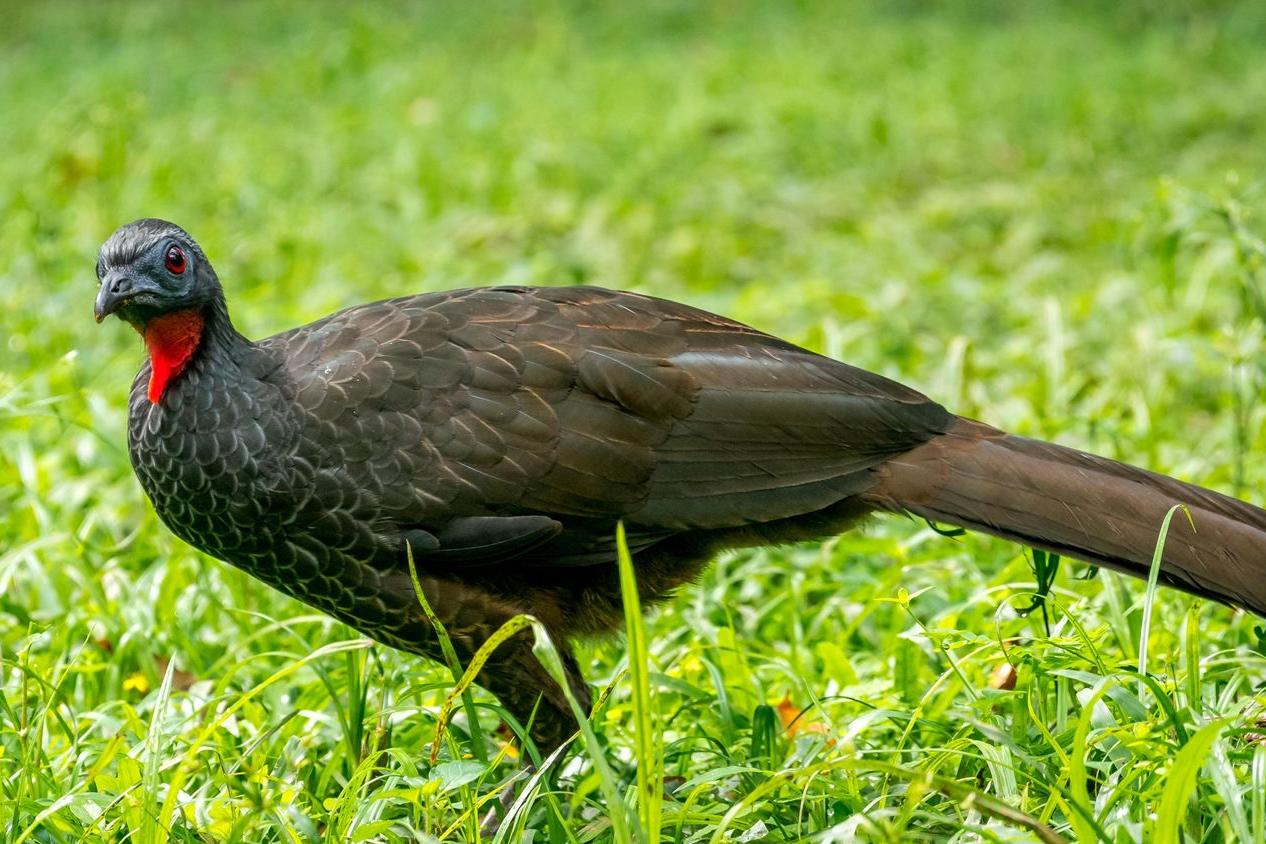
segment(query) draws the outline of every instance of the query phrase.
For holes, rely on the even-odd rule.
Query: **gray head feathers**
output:
[[[198,245],[188,233],[176,224],[156,218],[144,218],[121,226],[105,242],[100,249],[98,267],[99,275],[109,268],[125,266],[133,262],[157,243],[164,240],[175,239],[192,252],[205,264],[207,260]]]

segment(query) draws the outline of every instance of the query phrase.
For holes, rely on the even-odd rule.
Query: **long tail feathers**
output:
[[[949,432],[883,465],[877,472],[877,485],[865,496],[876,506],[972,529],[1146,578],[1165,514],[1176,504],[1187,505],[1192,520],[1178,513],[1173,519],[1165,543],[1160,580],[1169,585],[1266,615],[1266,510],[1191,484],[1065,447],[1016,436],[961,418]]]

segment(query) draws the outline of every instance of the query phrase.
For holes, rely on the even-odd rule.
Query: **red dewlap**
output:
[[[197,311],[184,310],[158,316],[150,320],[144,327],[142,333],[151,364],[151,376],[148,389],[148,397],[151,403],[158,403],[170,382],[181,373],[191,358],[200,341],[204,325],[203,317]]]

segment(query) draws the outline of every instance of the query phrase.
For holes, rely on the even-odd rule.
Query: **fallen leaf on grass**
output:
[[[816,734],[827,735],[829,731],[826,725],[819,721],[813,720],[806,715],[808,710],[799,708],[787,695],[776,707],[776,711],[787,735],[794,738],[798,734]]]
[[[197,681],[197,677],[191,673],[177,668],[172,671],[172,689],[178,691],[188,691]],[[154,661],[157,672],[161,676],[166,674],[170,662],[169,658],[161,656],[155,656]]]
[[[996,666],[991,675],[988,682],[988,687],[993,689],[1006,690],[1014,690],[1017,680],[1017,673],[1014,665],[1009,662],[1002,662]]]
[[[507,758],[514,760],[520,758],[520,752],[515,741],[515,736],[507,724],[503,722],[497,727],[496,734],[501,741],[501,749]]]

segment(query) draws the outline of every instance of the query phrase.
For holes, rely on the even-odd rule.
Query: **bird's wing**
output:
[[[952,417],[944,409],[910,389],[697,309],[636,294],[576,288],[486,288],[417,296],[360,306],[263,342],[284,356],[314,460],[344,467],[349,482],[371,493],[380,517],[438,535],[450,519],[544,515],[564,525],[608,525],[623,517],[635,544],[683,530],[737,527],[810,513],[862,491],[869,482],[867,470],[941,432]],[[509,541],[493,557],[502,559],[515,547]]]
[[[548,323],[571,328],[567,355],[574,363],[576,388],[554,407],[560,430],[555,466],[531,487],[521,504],[549,511],[563,507],[585,517],[610,514],[613,508],[632,525],[648,529],[685,530],[735,527],[811,513],[863,490],[869,484],[868,469],[929,439],[946,428],[953,416],[922,395],[892,381],[815,354],[741,324],[687,306],[643,296],[589,288],[545,288],[531,294],[558,307]]]

